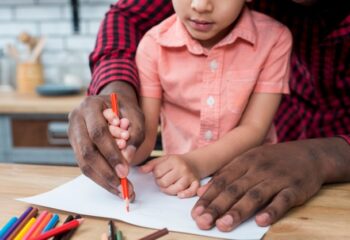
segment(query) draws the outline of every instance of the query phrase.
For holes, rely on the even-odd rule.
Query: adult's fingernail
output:
[[[213,222],[213,217],[208,213],[206,213],[201,216],[202,221],[209,225],[210,224]]]
[[[124,139],[128,139],[129,135],[129,132],[125,131],[124,130],[121,134],[121,137]]]
[[[228,215],[226,215],[218,220],[220,221],[220,222],[228,227],[232,227],[233,225],[233,220],[232,216]]]
[[[204,211],[204,207],[203,206],[199,206],[195,208],[194,211],[194,216],[197,217],[201,215]]]
[[[127,167],[121,164],[117,164],[115,168],[117,175],[121,178],[123,178],[127,176],[128,172],[128,171]]]
[[[117,126],[119,125],[119,119],[118,118],[114,118],[112,121],[112,125]]]
[[[262,226],[266,226],[270,224],[271,218],[270,220],[270,215],[268,213],[264,212],[265,213],[262,213],[256,216],[256,221],[258,225]]]

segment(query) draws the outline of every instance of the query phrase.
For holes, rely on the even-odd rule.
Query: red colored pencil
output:
[[[62,233],[78,227],[84,220],[83,218],[79,219],[76,219],[71,221],[67,223],[52,229],[34,238],[31,238],[31,240],[45,240],[52,237]]]
[[[126,209],[128,213],[129,211],[129,199],[128,186],[128,182],[126,178],[121,178],[121,182],[123,195],[124,200],[126,204]],[[119,116],[118,99],[117,94],[115,93],[111,93],[110,96],[111,103],[113,112],[115,113],[118,118]]]
[[[118,102],[118,98],[116,93],[111,93],[110,97],[111,101],[112,109],[114,113],[115,113],[118,118],[119,116]]]

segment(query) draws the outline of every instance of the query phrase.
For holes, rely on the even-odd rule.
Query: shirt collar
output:
[[[168,47],[181,47],[186,46],[191,53],[196,54],[202,54],[206,51],[199,43],[199,42],[191,38],[184,26],[176,15],[174,15],[161,24],[159,34],[158,41],[161,46]],[[214,48],[225,46],[233,43],[239,38],[244,40],[253,45],[256,43],[257,31],[252,14],[249,9],[245,7],[242,12],[241,16],[239,18],[237,23],[228,35],[213,47]]]

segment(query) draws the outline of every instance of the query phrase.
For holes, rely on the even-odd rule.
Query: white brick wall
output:
[[[77,65],[77,71],[81,72],[86,87],[90,81],[90,77],[88,65],[88,56],[94,46],[97,32],[101,21],[109,8],[109,5],[114,3],[118,0],[79,0],[80,6],[79,12],[80,16],[80,31],[78,35],[73,32],[72,17],[72,12],[70,4],[70,0],[0,0],[0,49],[5,47],[8,44],[13,44],[22,52],[28,50],[16,38],[21,32],[25,31],[34,36],[44,36],[48,39],[41,59],[45,68],[45,78],[46,82],[62,82],[64,67],[64,63],[68,60],[80,59],[81,64]]]

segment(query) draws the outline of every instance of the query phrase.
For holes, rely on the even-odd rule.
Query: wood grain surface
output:
[[[32,113],[61,114],[67,114],[77,106],[83,99],[83,95],[62,96],[50,97],[45,97],[34,94],[21,94],[13,92],[14,93],[4,93],[0,94],[0,113],[13,113],[11,114],[20,113]]]
[[[326,185],[317,195],[306,204],[291,211],[281,220],[270,228],[264,239],[305,239],[309,240],[318,239],[350,239],[350,184]],[[15,200],[15,198],[30,196],[44,192],[54,188],[72,179],[80,174],[79,168],[73,167],[11,164],[0,164],[0,226],[4,225],[10,217],[20,215],[29,205]],[[100,239],[101,234],[108,231],[107,224],[109,220],[101,218],[86,217],[86,220],[74,235],[72,239],[82,239],[86,240],[95,239]],[[140,238],[154,231],[154,230],[139,227],[122,222],[116,221],[117,227],[122,230],[126,240],[132,240]],[[171,233],[160,239],[169,240],[197,240],[212,239],[214,238],[202,237],[193,235],[176,233]],[[68,213],[52,209],[48,210],[59,214],[62,220]],[[39,207],[40,212],[48,208]]]

